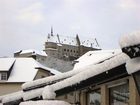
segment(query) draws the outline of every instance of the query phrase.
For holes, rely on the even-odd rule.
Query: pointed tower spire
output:
[[[53,27],[51,27],[51,36],[53,36]]]

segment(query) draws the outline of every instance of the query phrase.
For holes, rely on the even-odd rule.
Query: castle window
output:
[[[67,49],[67,52],[69,52],[69,49]]]
[[[73,51],[71,50],[70,50],[71,52]]]
[[[66,51],[66,49],[63,50]]]

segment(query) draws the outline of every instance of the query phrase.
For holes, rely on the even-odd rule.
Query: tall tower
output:
[[[51,36],[53,36],[53,27],[51,27]]]

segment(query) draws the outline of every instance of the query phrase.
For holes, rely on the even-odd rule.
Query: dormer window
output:
[[[0,80],[7,80],[7,73],[0,73]]]

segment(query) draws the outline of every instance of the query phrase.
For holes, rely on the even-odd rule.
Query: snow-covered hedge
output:
[[[126,64],[126,68],[128,73],[131,74],[138,71],[139,69],[140,71],[140,57],[136,57],[138,58],[134,58],[132,59],[127,61]]]
[[[120,40],[120,44],[121,48],[132,46],[139,44],[140,44],[140,31],[136,31],[138,32],[133,32],[129,34],[123,35],[121,36]]]

